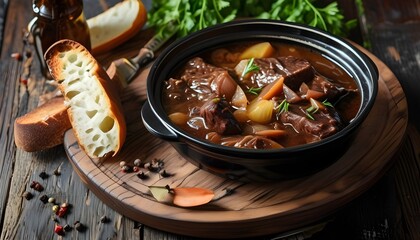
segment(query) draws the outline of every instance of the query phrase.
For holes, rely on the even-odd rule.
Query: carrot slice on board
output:
[[[213,199],[214,195],[214,192],[208,189],[202,188],[197,188],[193,187],[191,188],[174,188],[173,190],[174,194],[173,203],[178,206],[186,207],[190,207],[197,206],[205,204],[209,202]]]

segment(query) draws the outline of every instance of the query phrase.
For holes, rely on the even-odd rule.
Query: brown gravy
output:
[[[178,126],[193,136],[223,145],[242,148],[265,149],[289,147],[318,141],[336,133],[346,126],[357,114],[360,104],[360,95],[356,82],[341,68],[318,53],[303,47],[284,43],[271,42],[272,51],[267,56],[259,57],[241,59],[242,54],[257,43],[253,42],[247,42],[227,46],[207,51],[188,61],[166,81],[162,96],[163,105],[170,119]],[[276,88],[274,83],[280,80],[284,82],[275,95],[271,96],[268,92]],[[250,63],[254,70],[244,75],[244,62]],[[262,111],[256,102],[263,107],[272,106],[272,110]],[[238,93],[237,86],[242,90],[242,95]]]

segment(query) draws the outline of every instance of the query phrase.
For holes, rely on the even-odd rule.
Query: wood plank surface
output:
[[[30,70],[32,70],[27,87],[19,82],[24,62],[14,61],[10,56],[13,52],[22,53],[28,50],[34,53],[32,46],[24,45],[23,38],[23,31],[32,17],[30,1],[17,0],[8,2],[8,11],[4,33],[0,64],[1,71],[0,94],[1,105],[0,114],[1,118],[0,147],[0,192],[1,239],[56,239],[57,235],[53,232],[57,219],[62,226],[68,223],[72,226],[75,221],[80,221],[86,226],[86,230],[82,232],[74,230],[66,234],[65,238],[72,239],[140,239],[140,226],[135,222],[113,211],[93,194],[80,180],[73,170],[61,146],[39,153],[27,153],[15,148],[13,137],[13,123],[15,118],[24,114],[37,106],[41,95],[52,88],[40,74],[38,61],[34,60]],[[44,194],[55,198],[57,203],[68,202],[73,206],[66,218],[60,219],[54,217],[51,204],[43,204],[38,198]],[[90,12],[91,16],[102,11],[105,1],[89,1],[90,11],[88,10],[86,16]],[[29,188],[31,181],[38,181],[44,186],[45,190],[39,193]],[[33,192],[34,198],[28,201],[21,196],[26,191]],[[43,181],[38,175],[44,171],[50,176]],[[105,215],[111,220],[107,223],[101,223],[100,218]],[[57,168],[61,168],[61,175],[56,177],[53,173]]]
[[[420,239],[420,192],[420,112],[417,107],[420,106],[420,80],[420,32],[420,0],[408,0],[401,4],[396,1],[386,1],[370,0],[364,1],[363,30],[365,38],[373,53],[385,62],[393,72],[397,75],[407,97],[409,110],[410,124],[407,139],[403,145],[401,157],[397,160],[393,174],[396,194],[396,200],[398,203],[395,226],[395,239]]]
[[[54,196],[58,202],[67,201],[73,205],[72,210],[60,223],[72,223],[75,219],[83,222],[87,227],[86,231],[80,232],[73,230],[62,238],[72,239],[195,239],[181,235],[172,234],[140,224],[114,211],[87,188],[72,168],[61,146],[39,153],[26,153],[16,148],[13,141],[13,123],[15,118],[36,107],[39,101],[39,96],[51,88],[41,75],[36,60],[31,66],[30,80],[27,88],[19,83],[23,64],[10,58],[12,52],[24,52],[25,47],[22,41],[22,31],[32,17],[30,1],[24,0],[0,1],[0,42],[2,42],[0,60],[0,222],[1,231],[0,239],[58,239],[52,228],[54,224],[50,204],[44,205],[38,199],[41,193],[33,192],[35,196],[30,202],[20,196],[26,190],[32,191],[28,186],[34,179],[45,186],[44,194]],[[395,164],[378,183],[365,193],[334,214],[323,230],[316,234],[309,239],[420,239],[420,188],[420,156],[419,121],[410,120],[408,136],[395,160]],[[402,84],[409,100],[410,118],[419,112],[412,106],[418,106],[419,97],[417,93],[419,62],[417,56],[419,44],[418,36],[419,0],[399,1],[382,1],[364,0],[363,2],[372,6],[366,8],[363,16],[384,16],[386,21],[375,21],[376,18],[368,17],[360,24],[376,31],[364,31],[363,36],[367,39],[374,54],[386,63],[395,74]],[[130,41],[111,52],[99,57],[106,67],[113,59],[123,56],[133,56],[148,36],[138,35]],[[92,16],[120,0],[85,0],[86,17]],[[355,10],[353,1],[342,0],[338,1],[353,18]],[[51,176],[47,179],[43,180],[38,176],[43,170]],[[101,223],[100,219],[103,214],[110,218],[109,223]],[[58,177],[52,174],[61,165],[62,174]],[[272,239],[278,235],[270,235],[263,239]]]

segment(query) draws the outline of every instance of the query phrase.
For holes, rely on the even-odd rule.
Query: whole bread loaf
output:
[[[70,40],[60,40],[51,46],[46,52],[44,56],[48,67],[52,76],[58,83],[65,100],[65,105],[69,108],[67,110],[72,127],[79,144],[84,150],[89,157],[102,157],[107,154],[111,154],[115,155],[121,148],[125,140],[126,134],[126,125],[119,97],[119,89],[110,79],[104,70],[86,48],[74,41]]]

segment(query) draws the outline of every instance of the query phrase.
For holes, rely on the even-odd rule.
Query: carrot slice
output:
[[[205,204],[209,202],[213,199],[214,195],[214,192],[208,189],[191,187],[192,188],[174,188],[173,190],[174,194],[173,203],[178,206],[185,207],[190,207],[197,206]]]
[[[255,132],[256,135],[263,136],[271,138],[275,138],[283,136],[284,136],[288,133],[284,130],[269,129],[267,130],[263,130]]]
[[[283,88],[284,78],[282,75],[280,78],[276,80],[272,86],[268,85],[267,87],[269,87],[268,91],[263,91],[262,95],[262,99],[268,100],[275,96],[280,94],[283,92]]]
[[[318,99],[325,96],[325,93],[314,90],[309,89],[306,93],[306,98],[309,99],[313,98],[314,99]]]

